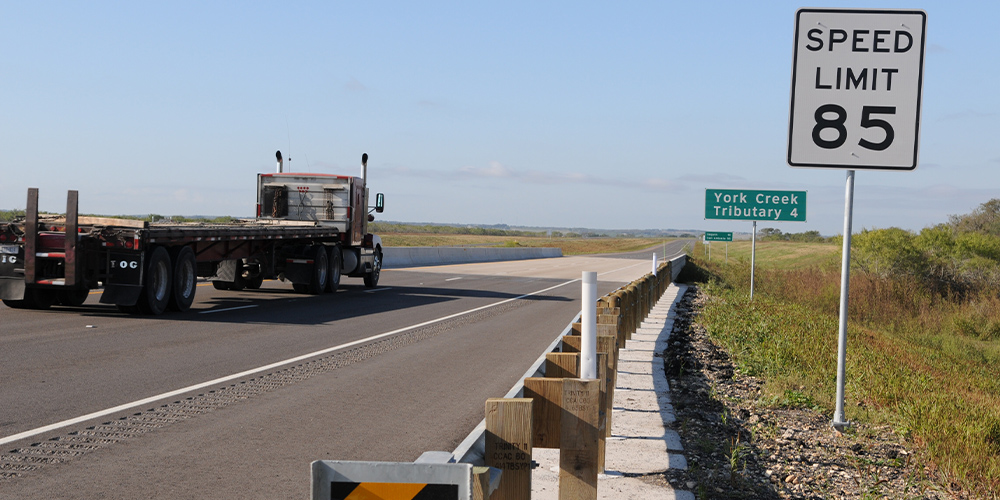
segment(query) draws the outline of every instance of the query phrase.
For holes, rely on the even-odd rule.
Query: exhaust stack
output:
[[[367,186],[366,182],[367,172],[367,163],[368,157],[367,153],[363,153],[362,158],[362,179],[365,186]]]
[[[283,159],[280,150],[276,151],[277,168],[276,172],[279,173],[283,173]]]

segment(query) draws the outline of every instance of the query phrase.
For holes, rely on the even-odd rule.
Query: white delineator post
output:
[[[653,252],[652,259],[652,272],[653,276],[657,276],[657,259],[656,254],[657,253]]]
[[[845,191],[845,208],[843,242],[841,288],[839,320],[836,408],[832,425],[837,430],[842,431],[851,425],[845,418],[844,409],[845,389],[848,310],[850,263],[850,251],[852,227],[854,185],[855,170],[848,170]]]
[[[755,219],[752,223],[752,245],[751,260],[750,293],[750,300],[753,301],[754,289],[754,280],[755,260],[756,238],[756,232],[757,222]]]
[[[596,331],[597,272],[582,272],[582,298],[583,304],[581,318],[581,356],[580,379],[597,379]]]

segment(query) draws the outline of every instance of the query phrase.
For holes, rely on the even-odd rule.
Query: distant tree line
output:
[[[576,231],[565,232],[554,230],[544,230],[536,231],[512,229],[505,225],[483,226],[469,226],[426,224],[411,224],[392,222],[374,222],[369,224],[369,230],[374,233],[388,234],[395,233],[478,235],[510,237],[569,238],[596,238],[619,237],[643,237],[635,234],[621,233],[601,233],[593,231],[575,232]]]
[[[784,233],[780,230],[775,228],[764,228],[758,231],[758,238],[763,241],[780,241],[811,242],[822,243],[834,241],[835,237],[831,238],[824,237],[820,235],[819,231],[814,230],[800,233]]]
[[[145,216],[123,215],[111,216],[114,218],[155,222],[167,221],[180,223],[191,222],[214,224],[222,224],[231,223],[239,219],[230,216],[210,217],[163,216],[158,214],[150,214]],[[22,220],[25,216],[25,211],[21,209],[13,210],[0,210],[0,222],[11,222],[17,220]],[[108,216],[89,214],[80,214],[84,216],[108,217]],[[40,212],[40,215],[54,215],[47,212]]]
[[[458,226],[427,224],[423,225],[388,222],[374,222],[369,224],[369,230],[374,233],[403,233],[436,234],[480,235],[493,236],[501,236],[508,237],[519,236],[523,237],[527,236],[544,237],[548,236],[548,232],[542,231],[537,232],[520,230],[506,229],[495,227],[467,226]]]
[[[940,291],[966,292],[988,288],[995,290],[1000,286],[1000,199],[991,199],[968,214],[950,216],[949,222],[926,228],[917,233],[897,228],[865,230],[852,237],[852,254],[853,266],[867,273],[887,278],[906,276],[912,277]]]
[[[22,218],[25,216],[24,210],[0,210],[0,221],[7,222],[11,222],[17,219]]]

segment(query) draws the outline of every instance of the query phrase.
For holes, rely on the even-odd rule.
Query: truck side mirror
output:
[[[381,214],[384,210],[384,197],[383,193],[377,193],[376,198],[375,211]]]

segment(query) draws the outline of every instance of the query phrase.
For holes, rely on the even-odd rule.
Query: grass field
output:
[[[854,271],[851,278],[845,411],[847,420],[867,424],[866,428],[888,425],[920,450],[918,457],[940,472],[948,484],[957,485],[976,498],[1000,499],[1000,318],[1000,298],[995,290],[958,297],[928,290],[917,282],[902,278],[886,279]],[[733,258],[732,246],[728,265],[714,255],[709,263],[700,245],[694,249],[692,262],[710,298],[698,320],[715,340],[727,348],[742,371],[767,379],[761,404],[817,406],[831,415],[835,404],[839,282],[839,246],[833,245],[775,242],[759,247],[754,302],[748,300],[749,259]]]
[[[641,238],[575,238],[559,237],[555,238],[539,237],[520,237],[477,235],[413,233],[380,233],[383,243],[387,247],[426,246],[542,247],[552,247],[562,249],[564,255],[576,255],[627,252],[641,250],[663,244],[673,239]]]
[[[755,266],[764,267],[797,268],[815,266],[823,267],[840,265],[840,246],[836,244],[824,243],[798,243],[779,241],[757,241]],[[711,262],[725,262],[728,244],[728,259],[732,262],[745,261],[749,263],[751,259],[751,240],[742,240],[727,243],[721,242],[711,242]],[[707,249],[708,245],[698,242],[692,255],[707,260],[708,258]]]

